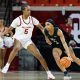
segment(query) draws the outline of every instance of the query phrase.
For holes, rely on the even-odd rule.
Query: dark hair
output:
[[[47,19],[46,22],[48,22],[55,26],[53,19]]]
[[[22,4],[21,9],[22,12],[25,8],[26,7],[30,5],[26,2],[27,3]]]
[[[65,24],[68,23],[68,19],[73,19],[71,17],[67,17],[69,18],[65,19]]]

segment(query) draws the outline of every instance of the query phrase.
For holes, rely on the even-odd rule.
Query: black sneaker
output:
[[[65,74],[67,75],[64,75],[64,80],[71,80],[72,78],[69,74]]]

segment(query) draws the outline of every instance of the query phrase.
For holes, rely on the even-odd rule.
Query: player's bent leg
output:
[[[61,70],[63,73],[64,71],[64,79],[71,79],[71,76],[70,76],[65,68],[66,67],[61,66],[60,63],[60,57],[62,53],[63,52],[59,49],[58,48],[54,48],[52,51],[53,56],[56,62],[56,63]]]
[[[7,73],[8,70],[11,63],[20,49],[22,48],[21,45],[21,43],[20,42],[16,40],[14,43],[14,45],[13,49],[10,54],[8,60],[8,61],[4,67],[1,72],[3,73]]]
[[[48,70],[48,67],[45,61],[41,55],[39,51],[34,44],[30,44],[27,49],[28,51],[32,53],[32,55],[36,57],[40,62],[43,66],[46,71]]]
[[[72,56],[73,62],[74,62],[80,66],[80,59],[76,57],[74,52],[72,48],[73,47],[69,47],[71,58]]]
[[[20,42],[17,40],[15,40],[13,49],[12,50],[9,57],[8,62],[9,63],[11,64],[12,61],[18,53],[19,50],[21,50],[22,46]]]
[[[62,51],[60,49],[56,48],[55,47],[52,51],[53,56],[56,62],[56,63],[61,70],[63,72],[67,70],[62,66],[61,67],[59,60],[60,62],[60,58]]]
[[[27,49],[31,54],[32,52],[32,55],[36,57],[40,62],[46,71],[48,76],[48,79],[55,79],[55,78],[49,70],[46,62],[42,56],[41,55],[39,51],[35,45],[36,44],[31,43],[33,44],[30,44],[27,48]]]

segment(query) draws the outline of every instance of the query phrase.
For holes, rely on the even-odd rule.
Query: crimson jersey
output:
[[[72,27],[70,25],[66,26],[65,24],[61,24],[59,27],[63,32],[66,42],[69,43],[69,41],[73,38],[71,34]]]

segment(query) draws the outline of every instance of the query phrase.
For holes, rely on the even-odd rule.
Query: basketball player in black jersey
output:
[[[52,46],[52,53],[54,58],[56,62],[56,63],[61,70],[63,73],[64,71],[64,79],[71,79],[71,77],[68,73],[66,69],[62,66],[60,65],[59,60],[60,62],[60,57],[62,53],[62,51],[66,51],[65,52],[71,61],[72,59],[73,61],[72,57],[74,56],[75,58],[75,56],[73,53],[71,57],[71,52],[72,52],[68,46],[66,42],[62,31],[57,27],[55,27],[55,25],[52,19],[48,19],[45,23],[45,27],[44,32],[48,38],[47,40],[46,38],[46,42],[50,45]]]

